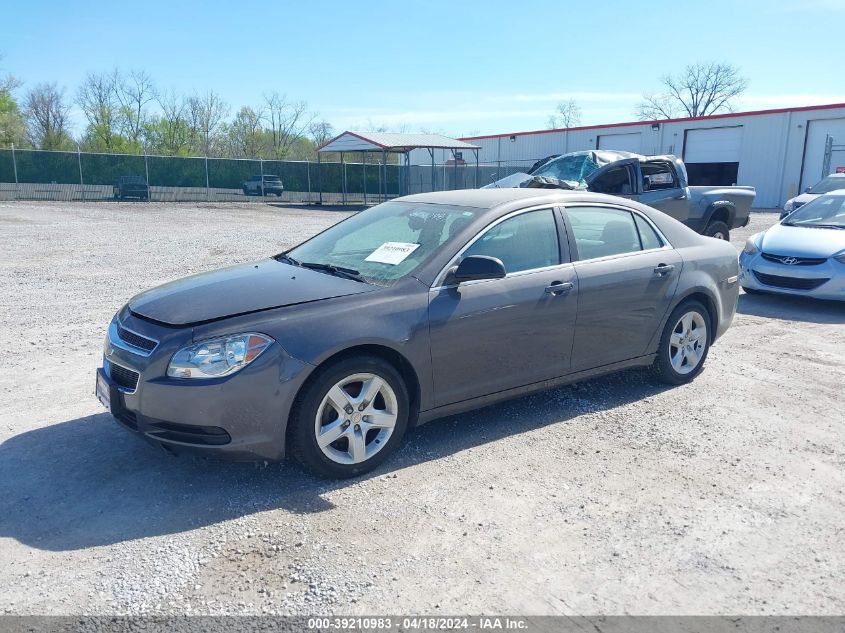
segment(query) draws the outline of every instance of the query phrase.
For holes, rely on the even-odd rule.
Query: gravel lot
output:
[[[0,613],[31,614],[305,613],[746,614],[842,614],[845,610],[845,396],[845,305],[742,295],[733,329],[712,349],[704,373],[691,385],[669,389],[654,382],[646,371],[631,371],[437,421],[411,432],[400,452],[372,476],[340,483],[318,481],[288,462],[261,467],[171,457],[129,436],[107,416],[91,393],[106,326],[113,313],[134,293],[178,276],[273,254],[347,215],[342,211],[247,205],[0,203],[0,350],[4,361],[0,385]],[[757,212],[748,228],[734,233],[738,249],[747,236],[776,222],[776,213]]]

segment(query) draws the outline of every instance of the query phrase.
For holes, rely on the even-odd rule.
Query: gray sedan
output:
[[[710,345],[726,331],[734,316],[738,292],[736,253],[729,243],[701,236],[664,214],[632,201],[600,194],[532,189],[491,189],[412,195],[365,210],[279,256],[177,280],[134,297],[110,322],[102,368],[97,370],[96,394],[122,426],[169,452],[190,451],[245,460],[277,460],[288,452],[317,474],[329,477],[352,477],[376,467],[395,449],[410,426],[528,393],[631,367],[652,366],[658,377],[674,385],[690,381],[702,370]]]
[[[819,196],[789,214],[775,226],[748,239],[740,258],[740,283],[746,292],[788,294],[828,300],[845,300],[845,189]]]

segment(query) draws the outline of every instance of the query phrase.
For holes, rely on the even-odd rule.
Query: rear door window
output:
[[[597,207],[567,207],[565,211],[572,229],[578,260],[584,260],[642,251],[642,249],[636,224],[632,213],[621,209]]]

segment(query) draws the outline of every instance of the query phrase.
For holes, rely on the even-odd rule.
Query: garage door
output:
[[[598,136],[597,149],[602,149],[622,151],[637,153],[641,153],[641,133],[631,133],[602,135]]]
[[[808,124],[802,175],[799,191],[818,182],[822,177],[825,147],[825,140],[828,135],[834,139],[834,144],[838,146],[845,144],[845,119],[811,120]],[[832,153],[829,171],[834,172],[840,167],[845,167],[845,152],[840,151]]]
[[[736,184],[741,149],[743,128],[739,126],[685,130],[685,137],[683,158],[687,168],[690,185],[706,185],[715,186]]]

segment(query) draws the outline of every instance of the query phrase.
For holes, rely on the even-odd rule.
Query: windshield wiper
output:
[[[275,259],[280,262],[285,263],[296,266],[300,266],[300,262],[286,254],[281,254],[277,256],[276,255]]]
[[[325,272],[342,277],[365,283],[365,281],[357,270],[350,268],[315,262],[300,262],[299,264],[301,267]]]

